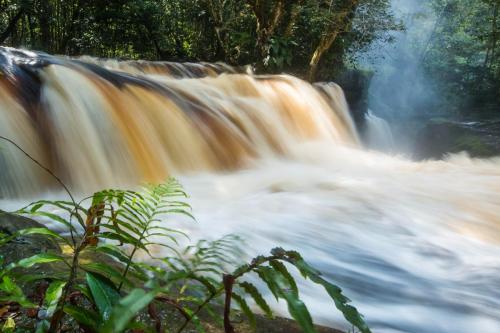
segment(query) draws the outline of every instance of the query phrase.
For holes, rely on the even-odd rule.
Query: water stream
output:
[[[5,49],[0,51],[0,61],[4,74],[0,76],[0,135],[9,136],[57,172],[80,194],[108,186],[135,186],[142,180],[162,180],[169,175],[177,176],[188,192],[198,222],[164,221],[190,231],[192,239],[220,237],[231,232],[245,237],[247,257],[265,252],[276,246],[298,250],[327,277],[341,286],[376,332],[441,333],[500,333],[500,158],[481,160],[458,154],[443,161],[414,162],[404,158],[364,149],[360,144],[346,108],[342,92],[337,86],[315,87],[290,76],[256,76],[219,65],[127,62],[123,63],[89,59],[72,60]],[[0,158],[1,209],[10,209],[32,197],[58,192],[52,181],[3,143]],[[301,285],[301,293],[318,323],[346,328],[344,323],[323,291],[306,283]]]

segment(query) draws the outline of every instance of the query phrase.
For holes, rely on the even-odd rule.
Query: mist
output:
[[[404,24],[404,31],[391,32],[394,42],[375,46],[368,52],[367,65],[374,70],[374,74],[369,91],[369,106],[373,113],[390,121],[399,120],[410,117],[427,115],[437,108],[439,100],[439,95],[433,87],[433,82],[425,75],[422,63],[426,56],[426,52],[433,37],[437,19],[427,0],[392,0],[392,9],[396,18]]]

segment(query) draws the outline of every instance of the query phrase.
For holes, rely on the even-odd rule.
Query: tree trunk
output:
[[[496,56],[497,36],[497,20],[499,12],[499,0],[496,0],[494,4],[494,12],[492,20],[491,35],[490,44],[487,51],[484,66],[486,67],[490,67],[494,64]]]
[[[320,42],[314,52],[310,61],[309,67],[308,79],[311,83],[315,80],[319,64],[320,61],[325,53],[329,50],[333,43],[336,39],[339,33],[340,32],[336,31],[321,38]]]
[[[76,22],[80,16],[82,7],[81,5],[81,1],[77,1],[74,8],[73,7],[73,12],[71,18],[69,22],[69,27],[65,30],[67,31],[63,31],[63,37],[60,44],[59,49],[59,53],[62,54],[67,54],[67,46],[69,41],[73,37],[75,29]]]
[[[257,70],[260,71],[264,70],[267,66],[267,62],[270,54],[270,47],[269,42],[280,22],[284,13],[285,0],[276,0],[270,15],[271,16],[267,17],[265,3],[260,0],[254,0],[252,1],[248,1],[251,6],[256,18],[256,28],[257,38],[256,42],[257,60]]]
[[[312,55],[309,65],[308,80],[311,82],[315,81],[317,75],[318,67],[322,58],[328,51],[336,40],[338,36],[341,32],[347,31],[351,24],[354,16],[354,13],[360,0],[349,0],[344,7],[340,9],[334,21],[330,25],[327,30],[322,36],[317,46]]]
[[[51,16],[51,10],[49,2],[46,0],[39,0],[38,20],[39,22],[41,39],[40,37],[40,46],[44,51],[51,52],[51,43],[50,26],[49,19]]]
[[[298,0],[296,4],[292,7],[291,12],[289,19],[289,21],[284,33],[285,37],[291,37],[293,33],[293,29],[296,22],[300,15],[302,8],[301,8],[304,1],[305,0]]]
[[[228,52],[229,54],[228,37],[224,27],[224,17],[223,13],[224,9],[224,3],[216,0],[207,0],[207,4],[209,11],[211,17],[213,21],[213,26],[216,37],[216,58],[221,59],[227,62]]]
[[[18,12],[10,21],[7,27],[4,31],[0,36],[0,44],[5,42],[6,39],[12,34],[15,29],[17,23],[21,18],[24,12],[24,8],[21,8]]]

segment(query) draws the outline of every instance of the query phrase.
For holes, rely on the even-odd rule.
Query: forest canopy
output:
[[[404,23],[395,17],[390,0],[0,0],[0,44],[72,56],[87,55],[107,58],[152,60],[225,62],[232,65],[254,65],[260,73],[288,72],[313,81],[335,79],[347,68],[359,68],[371,55],[371,50],[394,40],[397,32],[405,29]],[[419,57],[419,65],[448,102],[452,101],[462,108],[481,104],[491,108],[498,104],[500,69],[498,46],[498,14],[500,0],[422,0],[431,11],[424,20],[433,20],[432,34],[419,36],[412,56]],[[423,24],[418,17],[412,17],[412,24]]]
[[[70,55],[88,55],[111,58],[182,61],[223,61],[232,65],[255,64],[259,70],[269,72],[288,71],[315,79],[318,72],[331,73],[333,68],[338,68],[373,42],[390,38],[389,31],[401,28],[392,15],[389,0],[172,0],[65,0],[0,0],[0,43],[13,46],[46,51],[50,53]],[[318,71],[318,66],[322,66],[323,70]]]
[[[499,105],[500,87],[500,60],[498,46],[498,40],[500,36],[498,16],[500,4],[500,0],[431,0],[432,8],[436,14],[434,29],[422,56],[422,63],[425,69],[435,81],[439,83],[441,90],[450,101],[463,99],[466,95],[465,103],[472,107],[487,111]]]

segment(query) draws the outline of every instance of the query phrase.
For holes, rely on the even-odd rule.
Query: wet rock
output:
[[[489,157],[497,155],[499,152],[495,147],[488,143],[487,140],[468,125],[462,123],[449,121],[442,119],[433,119],[425,126],[420,131],[417,136],[415,150],[415,158],[420,160],[425,159],[441,159],[446,155],[452,153],[466,152],[473,157]]]
[[[373,72],[358,70],[347,70],[334,79],[343,89],[353,118],[359,131],[364,129],[365,116],[368,111],[368,93],[371,80],[373,76]]]
[[[60,252],[60,248],[57,243],[46,237],[39,235],[29,235],[25,236],[19,237],[1,247],[0,248],[0,255],[3,256],[6,263],[13,262],[39,253],[48,252]],[[20,230],[28,228],[40,228],[45,226],[31,219],[17,215],[11,214],[0,210],[0,232],[7,235],[11,235]]]

